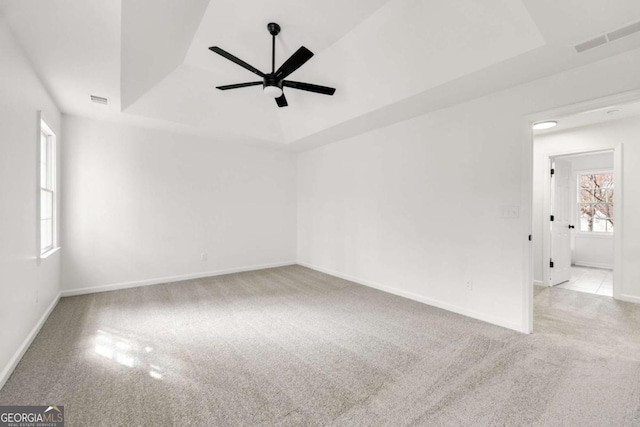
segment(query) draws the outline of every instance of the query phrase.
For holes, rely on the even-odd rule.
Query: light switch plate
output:
[[[519,218],[519,206],[515,205],[504,205],[501,209],[501,218],[506,219],[515,219]]]

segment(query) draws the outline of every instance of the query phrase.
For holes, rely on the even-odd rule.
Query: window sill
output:
[[[38,260],[38,264],[42,263],[45,260],[53,255],[61,249],[61,247],[55,247],[44,253],[39,255]]]

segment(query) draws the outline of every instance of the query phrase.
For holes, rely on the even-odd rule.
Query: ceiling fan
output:
[[[333,95],[335,92],[335,88],[326,87],[308,83],[298,82],[285,79],[310,59],[314,54],[304,46],[301,47],[293,54],[275,71],[275,42],[276,36],[281,32],[281,27],[276,23],[269,23],[267,26],[269,32],[272,36],[272,69],[271,73],[264,73],[233,55],[216,46],[209,47],[210,50],[235,63],[261,77],[262,81],[217,86],[217,89],[226,90],[262,85],[263,91],[266,95],[275,99],[278,107],[286,107],[288,104],[282,88],[286,87],[328,95]]]

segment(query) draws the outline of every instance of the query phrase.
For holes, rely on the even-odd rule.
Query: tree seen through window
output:
[[[593,232],[612,233],[614,229],[613,208],[614,210],[614,192],[613,173],[609,172],[591,173],[579,175],[579,191],[578,198],[580,221],[580,231],[585,232]]]

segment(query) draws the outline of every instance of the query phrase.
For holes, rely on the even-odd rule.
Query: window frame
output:
[[[576,211],[575,215],[576,221],[576,233],[586,236],[599,237],[612,237],[615,232],[615,222],[612,231],[597,231],[581,230],[581,205],[588,204],[581,201],[581,177],[585,175],[592,175],[611,174],[613,181],[613,189],[614,191],[613,202],[600,202],[598,203],[594,202],[590,204],[605,204],[610,205],[615,209],[616,202],[615,201],[615,177],[613,168],[607,168],[603,169],[592,169],[576,171],[576,194],[575,203]]]
[[[57,212],[57,139],[55,134],[40,113],[39,116],[38,125],[37,152],[37,180],[36,211],[37,221],[36,246],[39,262],[47,258],[59,249],[57,239],[57,227],[58,223]],[[43,235],[43,197],[43,192],[49,193],[51,201],[50,205],[51,237],[50,244],[44,247],[42,243]],[[43,137],[46,138],[45,148],[47,152],[43,152]],[[48,176],[43,179],[43,172]],[[43,163],[43,155],[46,156]]]

